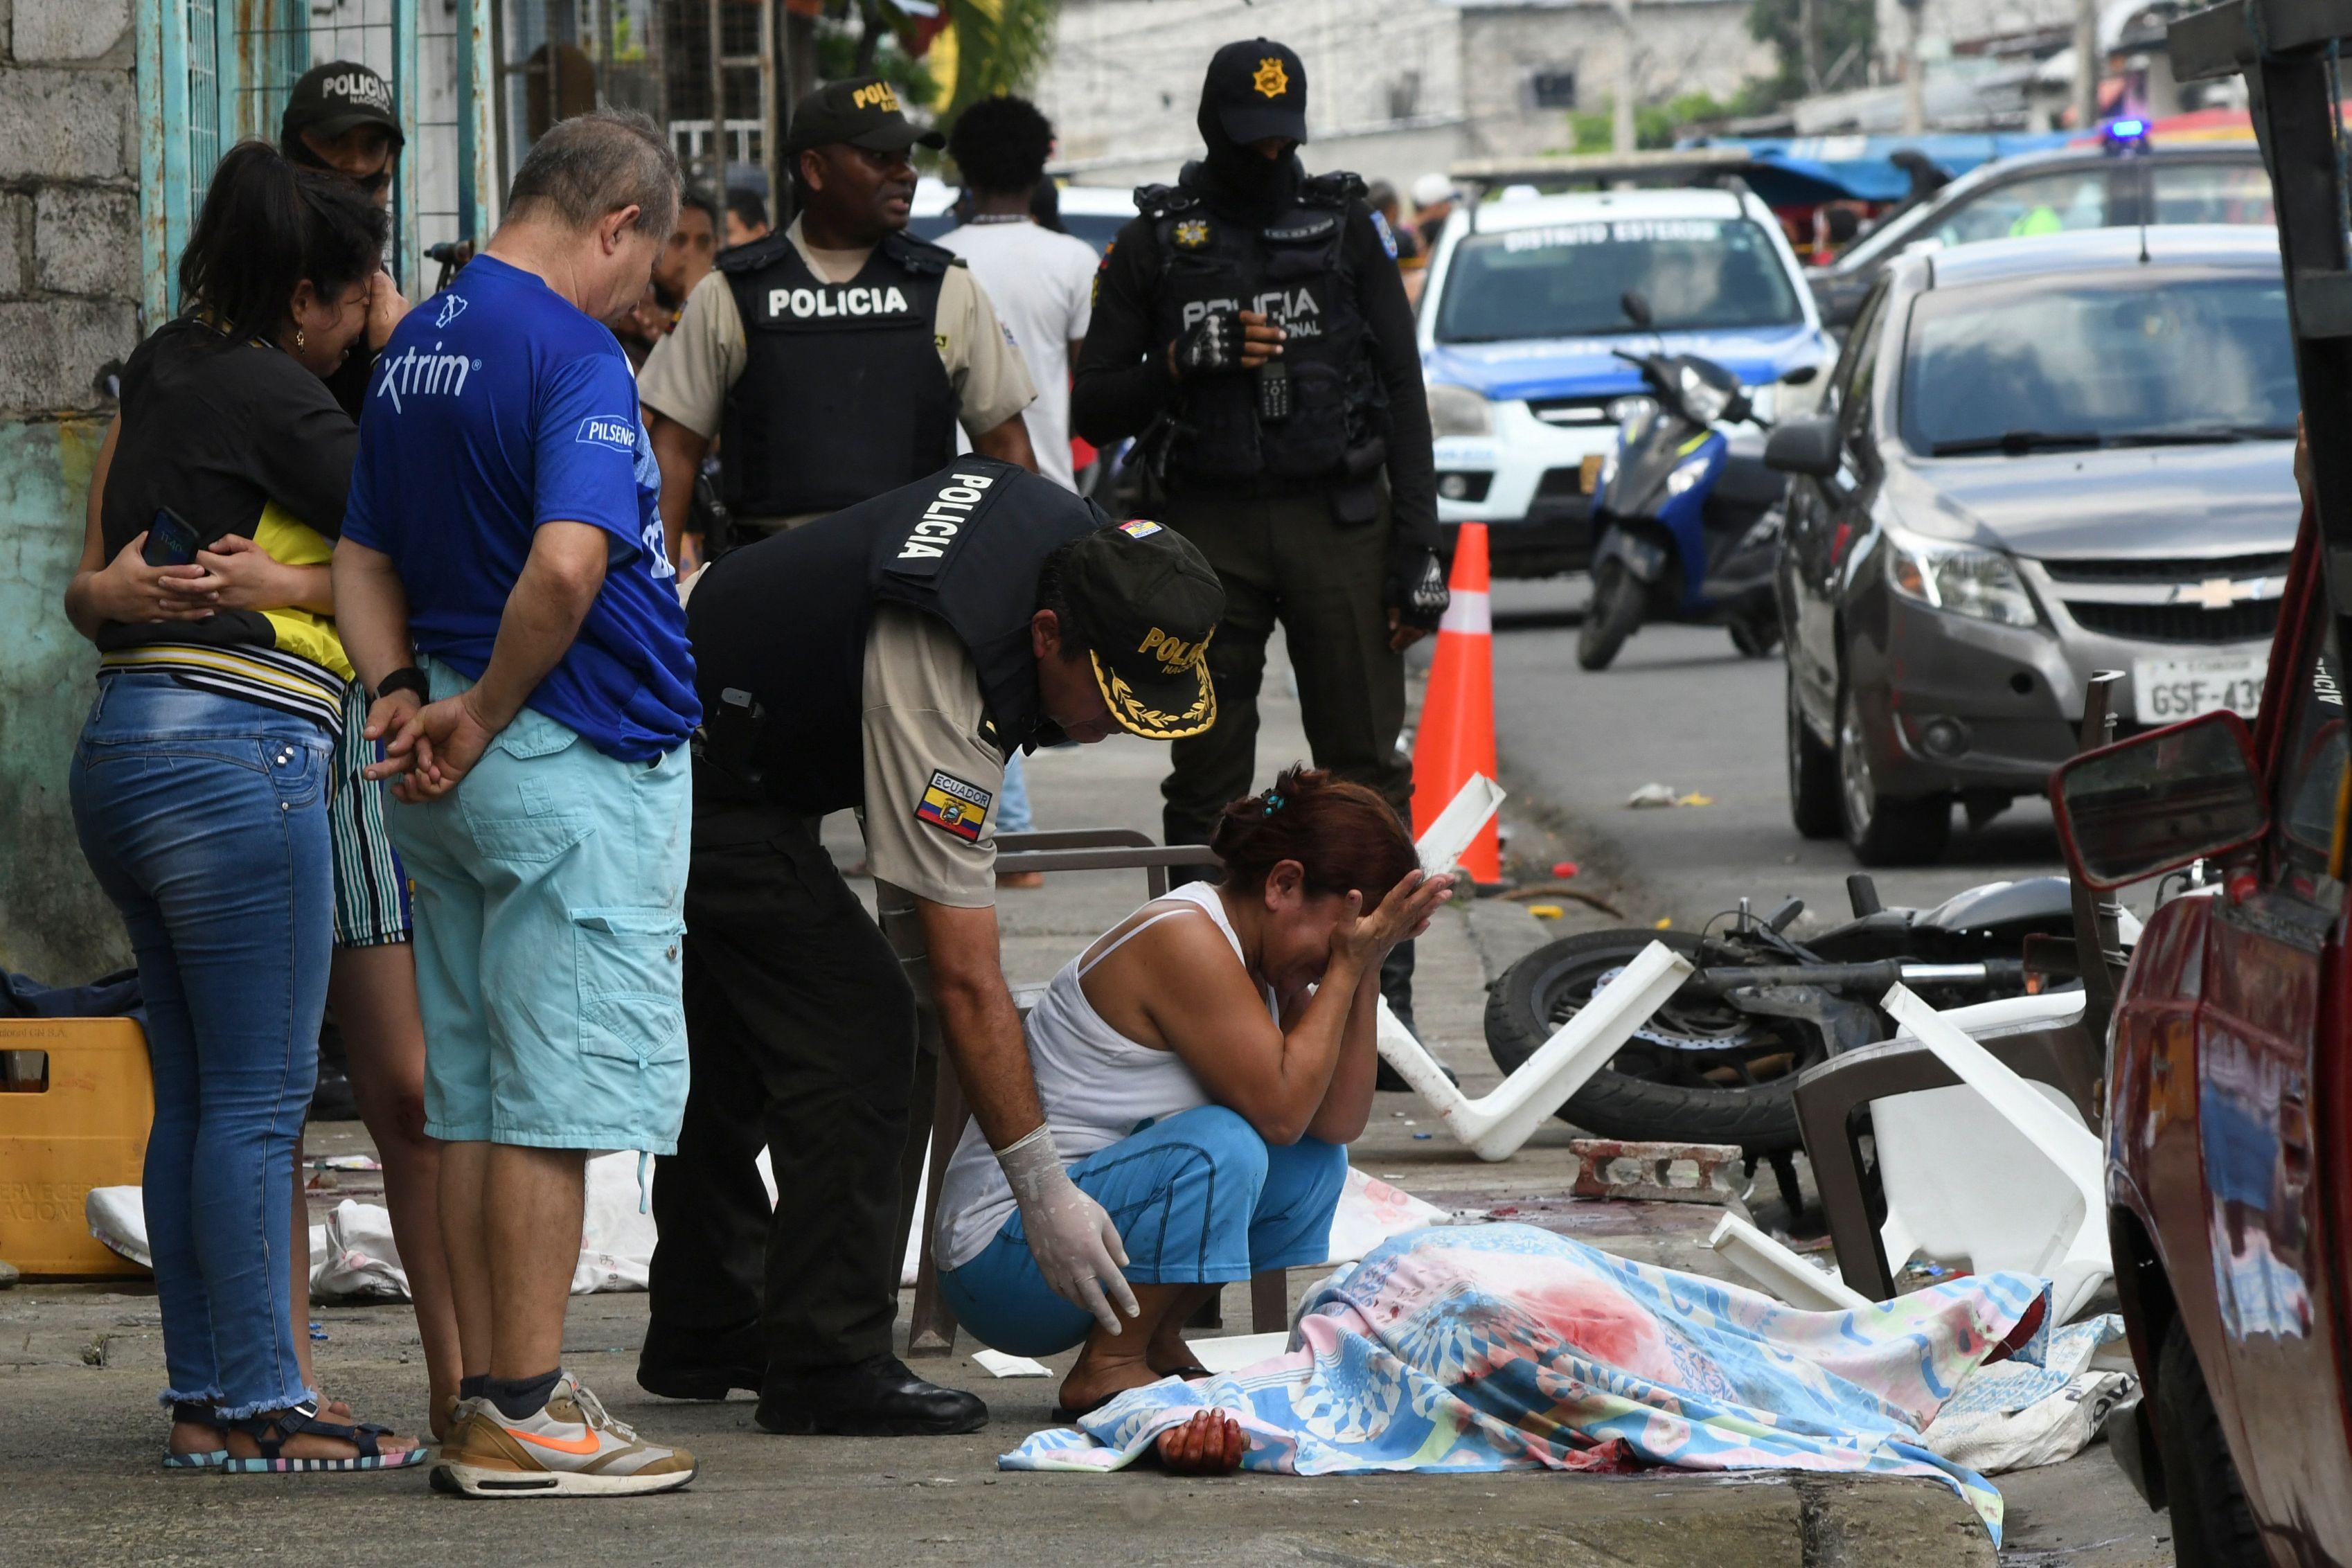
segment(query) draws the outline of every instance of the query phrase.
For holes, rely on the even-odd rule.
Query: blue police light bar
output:
[[[2144,137],[2147,131],[2147,122],[2141,119],[2124,119],[2112,121],[2107,128],[2109,136],[2117,140],[2129,140]]]

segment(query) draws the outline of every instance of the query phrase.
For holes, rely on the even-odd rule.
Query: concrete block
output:
[[[11,37],[15,60],[25,64],[93,60],[108,54],[124,37],[131,23],[130,0],[13,0]]]
[[[26,291],[24,253],[29,250],[33,226],[30,202],[20,196],[0,194],[0,298]]]
[[[35,279],[40,289],[76,294],[106,294],[130,298],[139,294],[137,212],[136,197],[128,192],[68,186],[43,186],[36,192]]]
[[[130,172],[127,132],[131,84],[128,71],[0,68],[0,180],[30,176],[66,179],[111,178]]]
[[[135,306],[127,300],[49,300],[0,302],[0,415],[96,408],[103,401],[92,384],[99,369],[109,359],[126,357],[138,341]]]

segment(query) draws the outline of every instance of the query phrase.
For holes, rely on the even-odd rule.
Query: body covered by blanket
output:
[[[1036,1434],[1000,1462],[1005,1468],[1115,1470],[1134,1460],[1158,1433],[1211,1405],[1235,1414],[1249,1439],[1244,1468],[1306,1475],[1402,1470],[1619,1469],[1651,1464],[1708,1470],[1788,1468],[1931,1477],[1955,1488],[1998,1539],[2002,1501],[1989,1482],[1921,1447],[1918,1435],[1963,1379],[2015,1331],[2046,1286],[2021,1275],[1980,1276],[1937,1286],[1864,1311],[1800,1312],[1752,1290],[1633,1262],[1529,1226],[1426,1228],[1390,1239],[1307,1300],[1286,1354],[1191,1385],[1171,1379],[1121,1395],[1072,1428]]]

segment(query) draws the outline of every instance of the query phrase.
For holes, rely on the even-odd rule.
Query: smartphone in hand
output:
[[[195,528],[169,508],[159,509],[148,532],[142,554],[145,563],[154,568],[189,564],[194,562],[198,548],[198,538]]]

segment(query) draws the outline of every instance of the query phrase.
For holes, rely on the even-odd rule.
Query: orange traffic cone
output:
[[[1449,585],[1451,601],[1441,623],[1413,750],[1414,815],[1417,830],[1434,819],[1474,773],[1497,774],[1493,687],[1493,658],[1486,529],[1475,521],[1459,526]],[[1496,822],[1490,818],[1459,862],[1475,883],[1489,887],[1500,884],[1499,841]]]

